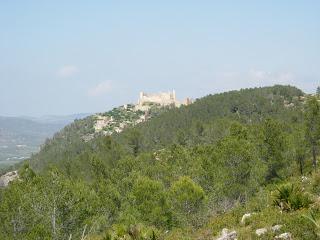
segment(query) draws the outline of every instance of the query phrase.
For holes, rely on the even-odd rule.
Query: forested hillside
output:
[[[245,124],[252,124],[257,123],[268,117],[285,121],[294,122],[301,120],[301,112],[296,110],[301,109],[301,102],[302,91],[293,87],[275,86],[271,87],[248,89],[243,89],[239,91],[234,91],[211,95],[198,99],[194,104],[169,111],[154,119],[144,124],[139,125],[136,129],[142,133],[144,140],[143,148],[147,150],[159,149],[173,143],[188,144],[192,145],[198,141],[203,142],[211,142],[220,138],[225,134],[222,129],[227,129],[223,124],[228,125],[228,122],[236,121]],[[124,139],[127,135],[122,133],[119,138]]]
[[[161,114],[171,109],[171,106],[150,106],[149,110],[143,111],[134,109],[134,105],[130,104],[128,104],[114,108],[112,110],[102,113],[95,114],[82,119],[76,120],[71,124],[67,126],[55,134],[52,138],[47,140],[40,150],[40,152],[32,157],[30,162],[33,169],[40,171],[54,163],[54,164],[65,163],[66,159],[73,159],[79,156],[80,153],[87,151],[87,149],[93,149],[100,140],[115,133],[119,133],[138,124],[157,117]]]
[[[92,132],[93,117],[77,121],[67,127],[44,145],[40,152],[24,163],[19,169],[20,181],[11,182],[7,188],[0,190],[0,235],[0,239],[188,239],[216,239],[224,227],[235,230],[237,239],[273,239],[276,235],[287,233],[294,239],[318,239],[320,211],[318,200],[320,176],[317,172],[317,152],[320,136],[320,107],[316,97],[307,96],[299,89],[289,86],[276,86],[262,88],[246,89],[207,96],[190,105],[162,111],[150,120],[125,129],[123,132],[106,136],[99,134],[87,142],[81,136]],[[249,212],[253,216],[241,223],[242,215]],[[258,236],[256,229],[266,227],[266,232]],[[275,225],[283,225],[277,230],[268,230]]]
[[[271,117],[286,122],[296,122],[301,121],[302,116],[301,107],[303,102],[300,97],[304,94],[302,91],[293,87],[276,86],[270,87],[251,89],[246,89],[207,96],[197,100],[194,104],[177,108],[164,110],[153,113],[157,117],[138,125],[133,128],[129,128],[119,134],[114,133],[112,137],[115,143],[120,145],[120,148],[128,153],[134,153],[157,150],[175,143],[182,145],[187,145],[191,146],[195,144],[213,143],[220,139],[228,133],[229,126],[235,121],[244,124],[248,124],[252,125],[260,122],[267,117]],[[94,133],[94,116],[90,116],[84,119],[76,121],[58,133],[44,145],[39,154],[35,155],[31,160],[31,164],[34,169],[41,169],[43,165],[48,166],[50,162],[65,162],[65,155],[68,155],[69,160],[71,155],[79,156],[79,153],[85,152],[87,148],[93,150],[100,141],[103,141],[104,137],[98,134],[94,140],[87,143],[83,140],[83,136]]]

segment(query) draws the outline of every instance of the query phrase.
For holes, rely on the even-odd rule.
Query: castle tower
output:
[[[176,102],[176,94],[174,89],[172,92],[173,97],[173,101]]]
[[[138,102],[139,105],[141,105],[143,101],[144,92],[140,92]]]

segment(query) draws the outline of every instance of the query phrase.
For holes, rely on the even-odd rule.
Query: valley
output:
[[[36,153],[40,150],[40,146],[44,143],[46,139],[52,137],[54,133],[60,130],[66,125],[70,123],[77,117],[83,117],[88,114],[79,114],[81,115],[66,116],[62,117],[52,116],[48,116],[40,118],[20,117],[0,117],[0,168],[2,168],[10,166],[20,162],[24,159],[29,158],[31,154]]]

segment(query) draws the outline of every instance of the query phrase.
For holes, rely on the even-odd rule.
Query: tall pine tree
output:
[[[317,152],[318,144],[320,137],[320,107],[318,102],[316,98],[312,96],[307,102],[305,112],[306,135],[306,139],[308,143],[311,148],[313,162],[313,166],[315,170],[317,166]]]

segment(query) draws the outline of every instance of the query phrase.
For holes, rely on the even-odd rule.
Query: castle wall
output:
[[[154,103],[162,105],[166,105],[175,104],[176,102],[175,96],[175,92],[174,91],[172,92],[165,93],[151,94],[147,94],[142,92],[140,93],[140,97],[138,103],[140,106],[145,104],[146,103]]]
[[[152,103],[161,105],[162,106],[174,105],[175,107],[179,107],[182,105],[188,105],[192,103],[192,99],[188,98],[185,101],[181,102],[177,101],[175,91],[171,91],[173,92],[163,92],[155,94],[150,94],[142,92],[140,92],[138,103],[135,107],[136,110],[147,111],[150,107],[147,103]]]

